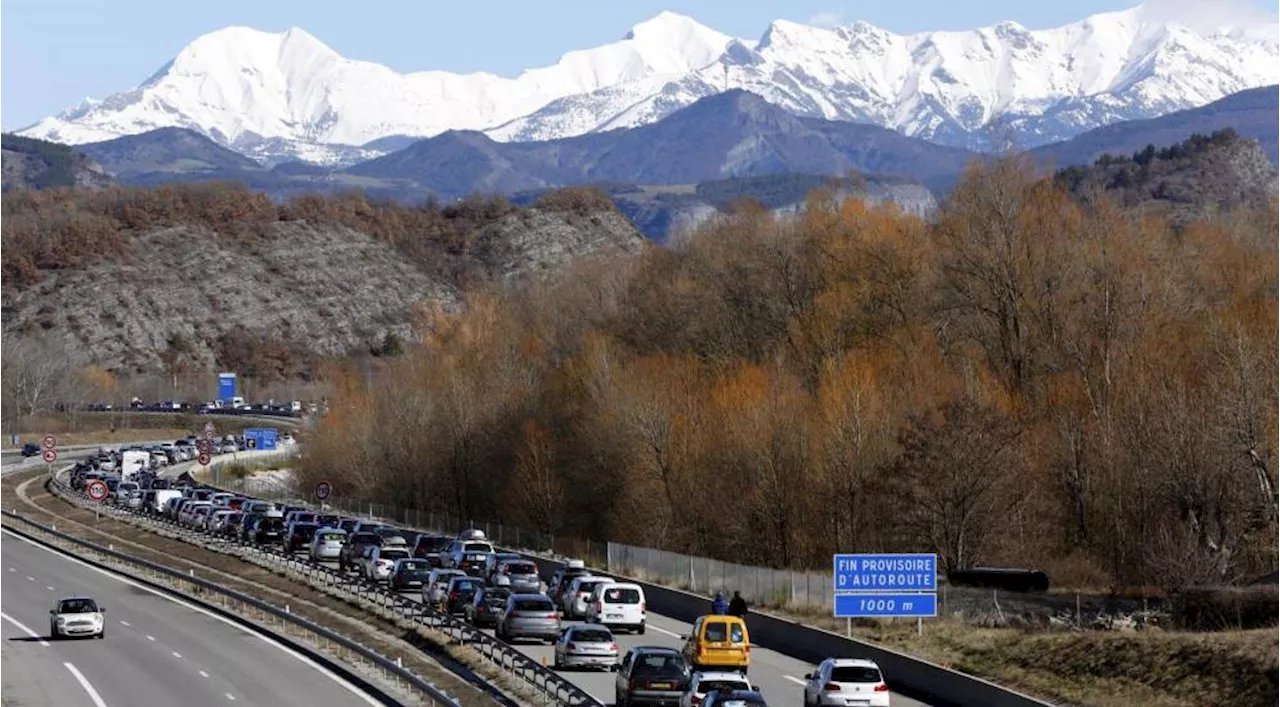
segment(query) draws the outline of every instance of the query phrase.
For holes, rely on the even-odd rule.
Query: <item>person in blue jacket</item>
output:
[[[712,613],[718,615],[723,615],[727,613],[728,607],[728,603],[722,591],[718,591],[713,601]]]

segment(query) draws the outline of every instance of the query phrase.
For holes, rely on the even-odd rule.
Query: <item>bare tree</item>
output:
[[[535,420],[529,420],[523,424],[514,477],[508,487],[507,503],[514,516],[528,523],[541,532],[554,535],[563,527],[566,505],[565,491],[557,472],[554,443],[550,432]]]
[[[7,420],[10,431],[15,431],[23,419],[52,409],[54,404],[69,391],[72,384],[73,367],[65,351],[46,339],[17,339],[9,338],[5,343],[1,362],[5,405],[6,411],[15,411],[17,415],[9,415]]]

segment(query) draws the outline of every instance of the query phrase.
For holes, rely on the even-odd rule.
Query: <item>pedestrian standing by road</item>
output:
[[[723,592],[719,591],[714,598],[712,608],[712,613],[716,615],[725,615],[728,609],[728,604]]]
[[[739,591],[734,591],[733,598],[728,605],[728,614],[741,618],[745,618],[748,612],[748,607],[746,602],[741,596]]]

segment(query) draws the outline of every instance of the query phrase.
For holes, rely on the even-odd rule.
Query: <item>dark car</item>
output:
[[[286,551],[292,553],[307,550],[315,533],[320,526],[314,523],[302,522],[295,522],[288,528],[288,534],[284,543]]]
[[[446,612],[452,615],[463,615],[467,605],[471,603],[475,594],[483,585],[481,580],[471,577],[454,577],[450,582],[446,593],[445,604]]]
[[[354,567],[354,561],[363,555],[366,547],[371,545],[382,546],[382,538],[374,532],[356,532],[348,537],[346,542],[343,546],[339,558],[339,569],[344,572]]]
[[[615,704],[630,707],[636,705],[678,705],[691,677],[690,668],[678,649],[652,646],[641,646],[629,650],[618,667],[615,683]]]
[[[284,524],[281,518],[274,516],[268,517],[258,517],[249,532],[250,541],[255,544],[278,544],[283,542]]]
[[[420,533],[413,548],[413,557],[425,559],[434,567],[442,567],[440,553],[447,552],[453,541],[452,537]]]
[[[407,558],[397,560],[388,582],[391,590],[397,592],[415,590],[420,590],[430,574],[431,567],[427,561],[420,559]]]
[[[22,448],[22,455],[24,458],[29,457],[36,456],[41,454],[41,449],[39,445],[34,443],[26,443]]]
[[[512,593],[510,589],[505,587],[483,587],[475,592],[471,603],[466,606],[464,612],[466,620],[474,626],[482,628],[489,627],[496,627],[498,618]]]

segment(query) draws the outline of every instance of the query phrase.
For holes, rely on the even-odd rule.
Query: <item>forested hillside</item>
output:
[[[337,381],[336,402],[314,438],[303,480],[332,480],[337,493],[571,535],[610,539],[780,567],[828,567],[832,551],[938,551],[947,567],[1003,563],[1044,567],[1057,581],[1095,587],[1231,581],[1258,575],[1276,565],[1277,206],[1232,209],[1205,221],[1176,225],[1166,217],[1123,210],[1105,195],[1079,201],[1058,181],[1039,178],[1024,157],[970,168],[931,224],[895,210],[814,197],[802,220],[777,222],[764,210],[744,209],[672,248],[647,250],[639,259],[583,265],[562,279],[519,292],[472,291],[466,313],[438,316],[424,345],[411,347],[370,389],[355,371]]]

